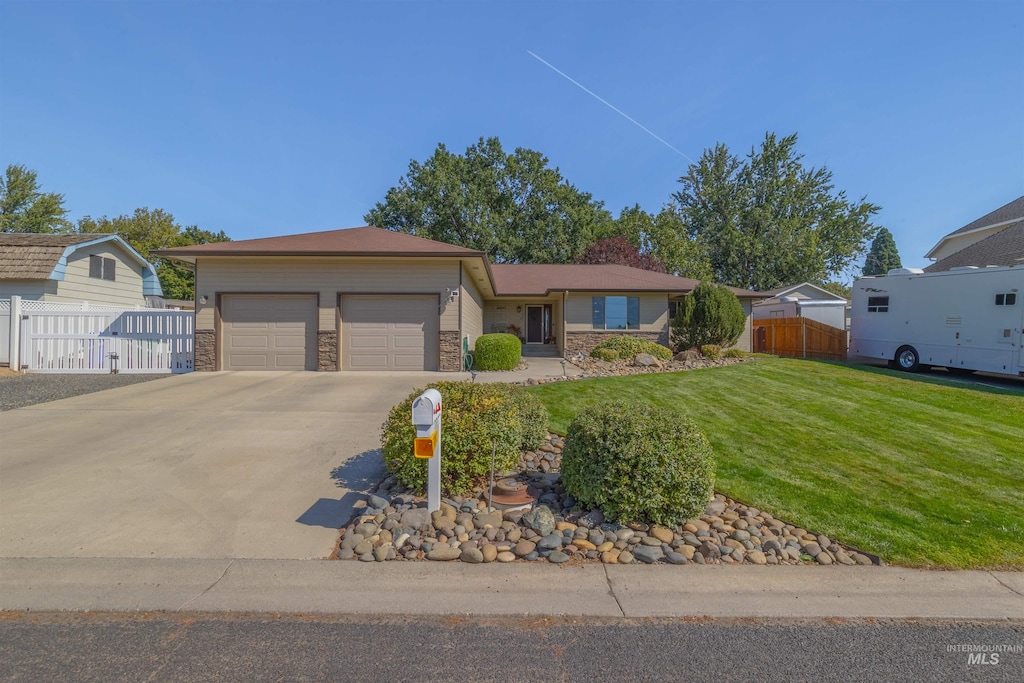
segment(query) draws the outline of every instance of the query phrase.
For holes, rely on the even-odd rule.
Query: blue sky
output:
[[[355,226],[406,170],[410,159],[424,160],[440,141],[459,153],[482,136],[498,136],[507,149],[522,146],[540,150],[574,184],[617,211],[636,202],[655,212],[677,188],[688,161],[536,60],[531,50],[634,118],[692,159],[719,141],[744,154],[768,132],[798,133],[806,164],[831,168],[837,187],[884,207],[877,220],[894,232],[905,265],[918,266],[939,237],[1024,193],[1024,2],[514,2],[317,3],[313,2],[0,2],[0,164],[22,163],[38,171],[44,190],[62,192],[73,217],[125,214],[142,205],[171,211],[179,222],[226,232],[236,239]]]

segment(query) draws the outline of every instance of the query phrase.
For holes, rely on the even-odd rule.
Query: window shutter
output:
[[[111,281],[115,280],[116,261],[111,258],[102,258],[103,266],[103,279]]]
[[[593,297],[592,324],[594,329],[604,329],[605,325],[605,297]]]
[[[89,272],[89,277],[94,278],[102,278],[103,270],[103,260],[101,256],[90,255]]]
[[[627,297],[627,329],[639,329],[640,325],[639,322],[640,318],[639,307],[639,297]]]

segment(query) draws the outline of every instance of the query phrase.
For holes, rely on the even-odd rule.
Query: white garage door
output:
[[[341,304],[342,332],[342,370],[400,370],[410,371],[437,370],[439,361],[438,342],[439,317],[437,296],[343,296]]]
[[[222,370],[316,370],[317,299],[313,295],[224,295],[221,314],[223,339],[222,346],[224,358]]]

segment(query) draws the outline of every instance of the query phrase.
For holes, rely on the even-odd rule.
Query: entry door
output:
[[[543,316],[543,306],[527,306],[527,324],[526,343],[544,343]]]

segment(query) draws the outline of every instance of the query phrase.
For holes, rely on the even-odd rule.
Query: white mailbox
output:
[[[427,486],[428,508],[431,512],[439,509],[440,501],[441,457],[441,431],[442,397],[436,389],[428,389],[414,400],[412,407],[412,422],[416,429],[416,437],[414,441],[414,457],[428,459],[428,481]]]

